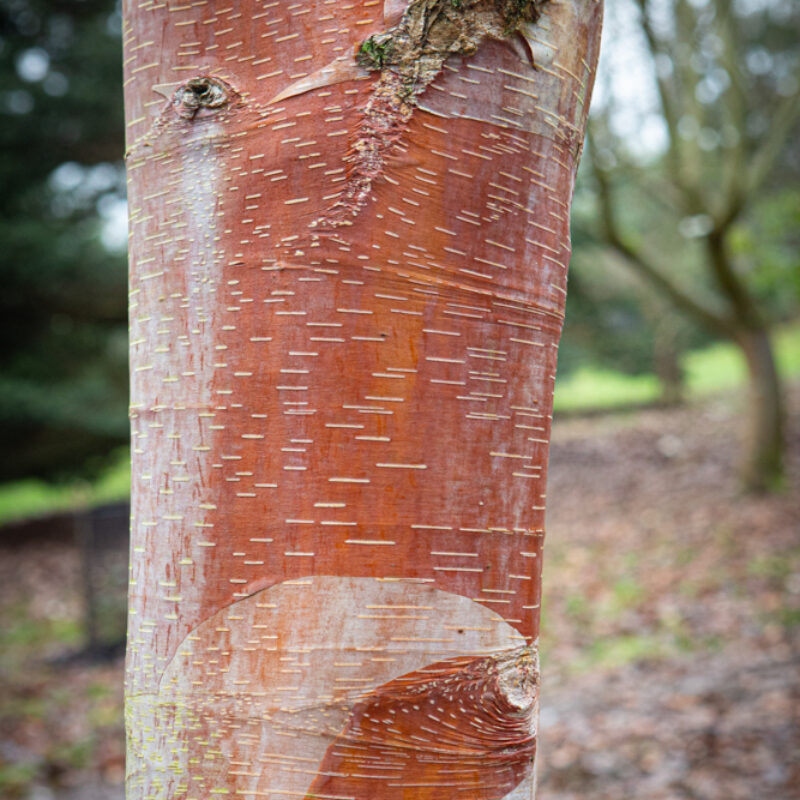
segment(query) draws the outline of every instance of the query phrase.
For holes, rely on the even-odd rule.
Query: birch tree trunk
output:
[[[126,0],[124,25],[131,229],[131,341],[133,476],[132,555],[127,673],[128,798],[310,798],[382,800],[531,798],[533,794],[539,673],[536,649],[547,457],[557,345],[562,323],[569,252],[569,207],[598,51],[601,0],[233,0],[229,2]]]

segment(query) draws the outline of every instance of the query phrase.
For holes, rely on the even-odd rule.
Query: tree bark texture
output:
[[[536,650],[547,458],[557,346],[562,324],[569,253],[569,207],[598,51],[600,0],[386,0],[243,0],[190,2],[126,0],[124,30],[131,242],[132,556],[127,667],[128,798],[349,798],[369,800],[532,798],[539,676]]]

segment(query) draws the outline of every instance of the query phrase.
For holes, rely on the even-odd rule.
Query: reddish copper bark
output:
[[[197,798],[228,793],[254,798],[317,795],[373,798],[522,797],[534,750],[537,636],[546,470],[552,391],[569,256],[569,205],[597,51],[600,10],[597,0],[551,0],[530,34],[535,70],[526,47],[487,38],[473,56],[451,58],[421,97],[348,225],[323,222],[352,186],[348,166],[377,77],[352,70],[353,50],[370,34],[387,29],[383,3],[313,1],[164,3],[127,1],[125,30],[131,224],[133,492],[133,549],[127,685],[129,730],[129,798]],[[439,732],[415,738],[416,713],[397,729],[416,743],[398,781],[359,777],[358,765],[379,763],[394,742],[377,721],[409,701],[408,691],[458,717],[445,753],[434,742]],[[463,770],[465,791],[455,791],[451,769]],[[356,740],[358,759],[339,745]],[[395,19],[398,3],[384,4]]]

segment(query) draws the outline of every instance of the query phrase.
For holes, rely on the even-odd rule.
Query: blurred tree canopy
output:
[[[742,473],[750,488],[766,489],[781,481],[784,438],[783,392],[769,336],[774,324],[797,315],[799,302],[797,241],[800,210],[798,133],[800,113],[800,5],[792,0],[610,0],[607,28],[633,23],[645,55],[640,87],[646,90],[649,76],[655,99],[639,130],[647,135],[634,136],[620,125],[618,83],[625,83],[625,77],[609,72],[590,126],[589,147],[592,186],[596,201],[591,230],[597,241],[651,283],[659,294],[714,337],[729,340],[740,349],[749,370],[751,388],[749,454]]]
[[[593,119],[593,139],[578,180],[573,217],[574,254],[559,368],[561,376],[588,363],[632,374],[657,373],[669,400],[680,396],[680,352],[713,339],[732,339],[746,352],[755,336],[763,344],[773,323],[796,318],[800,304],[800,137],[796,120],[800,106],[800,4],[795,0],[607,0],[606,42]],[[123,138],[120,14],[116,0],[0,0],[0,241],[0,450],[0,482],[32,475],[50,479],[94,471],[128,437]],[[779,381],[775,374],[776,421],[770,447],[782,435]]]
[[[0,451],[0,481],[29,476],[55,478],[97,468],[114,448],[127,442],[126,260],[123,243],[113,242],[113,221],[124,209],[123,135],[120,21],[114,0],[0,0],[0,185],[0,276]]]

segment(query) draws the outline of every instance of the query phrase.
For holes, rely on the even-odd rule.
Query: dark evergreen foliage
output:
[[[114,0],[0,0],[0,291],[0,482],[28,476],[55,478],[97,469],[113,450],[127,441],[126,276],[124,248],[105,246],[100,234],[124,196],[120,21]]]

